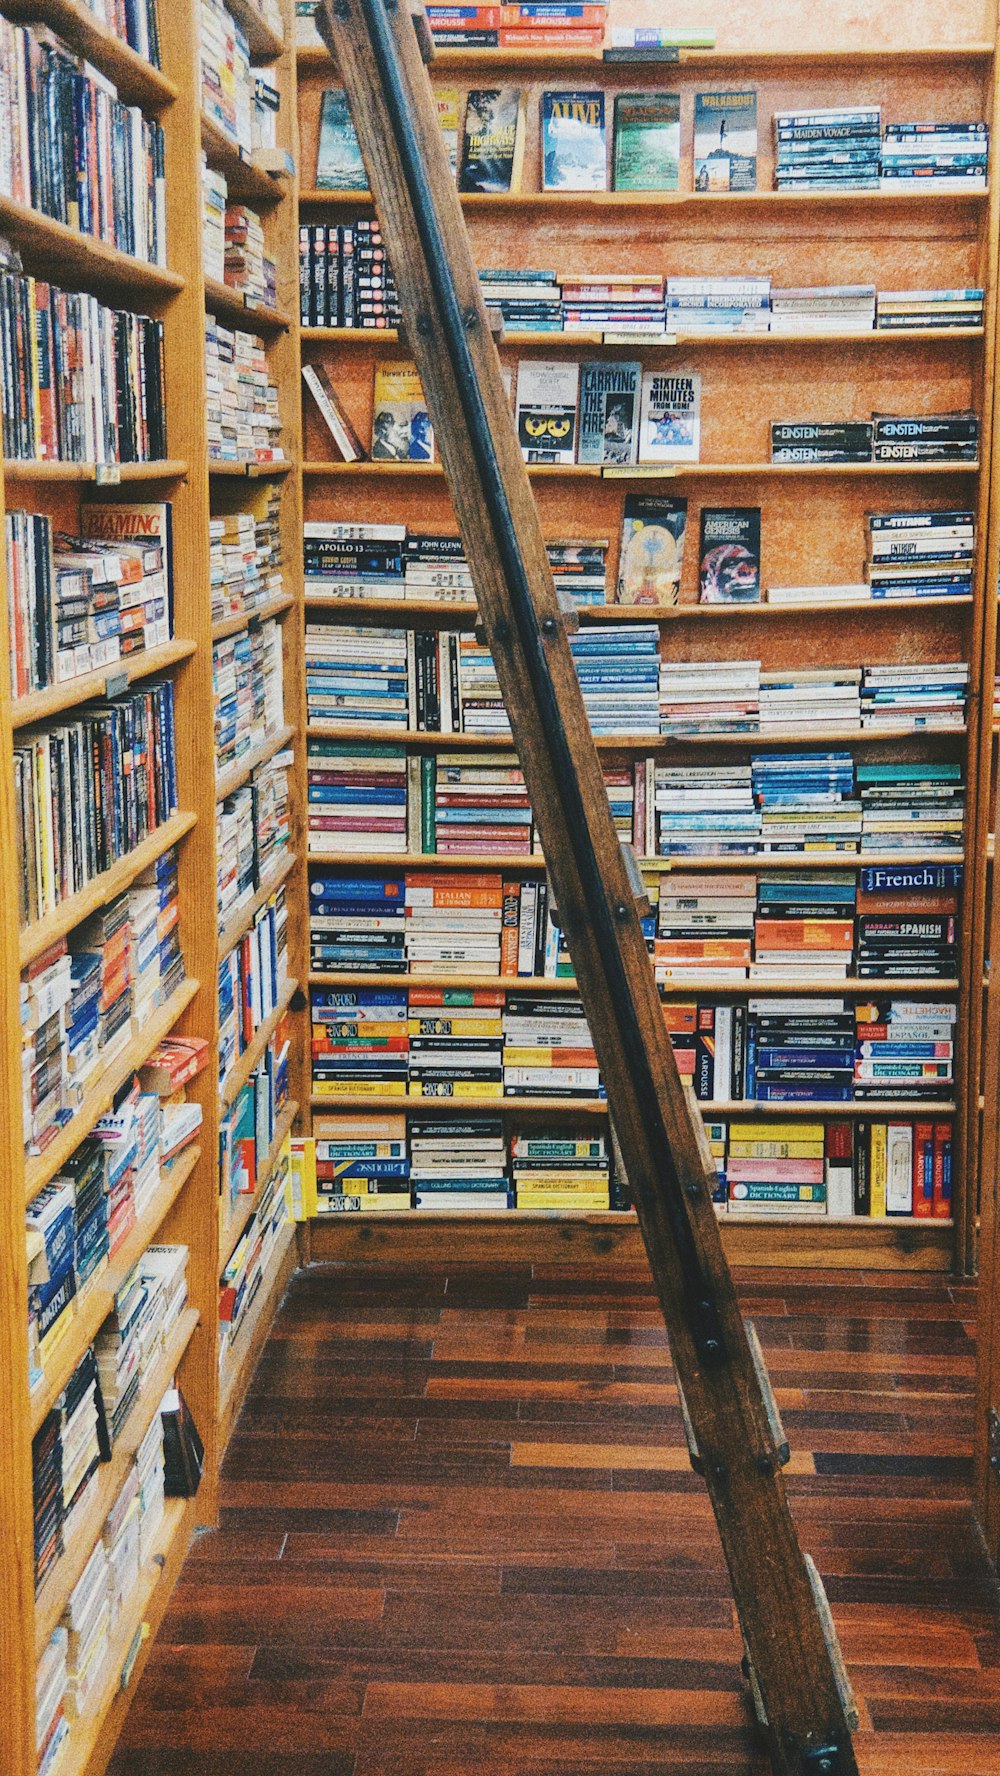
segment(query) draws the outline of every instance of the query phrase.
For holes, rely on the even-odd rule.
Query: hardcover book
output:
[[[700,580],[699,601],[706,604],[759,602],[760,595],[760,508],[705,508],[701,512]]]
[[[638,434],[641,363],[619,361],[585,361],[581,366],[580,385],[580,426],[579,459],[580,463],[628,465],[635,462],[638,445]]]
[[[694,142],[694,187],[696,191],[751,191],[756,189],[757,125],[757,99],[755,90],[719,93],[698,93],[695,97]]]
[[[680,99],[677,93],[623,94],[616,95],[614,113],[613,189],[618,190],[674,191],[678,189],[680,153]]]
[[[518,366],[516,419],[519,441],[525,460],[531,463],[573,464],[575,460],[577,410],[580,366],[574,362],[522,360]]]
[[[368,181],[345,90],[341,88],[328,88],[322,95],[316,173],[316,187],[323,190],[366,190]]]
[[[700,375],[696,372],[668,373],[649,369],[643,376],[641,402],[639,461],[644,462],[698,461],[700,449]]]
[[[410,361],[381,361],[375,365],[372,446],[372,460],[429,462],[434,460],[434,434],[416,365]]]
[[[683,559],[687,512],[687,498],[628,495],[625,500],[619,559],[617,599],[620,604],[672,605],[678,602]]]
[[[607,164],[604,92],[595,91],[547,91],[542,93],[541,110],[543,190],[583,191],[607,189]]]
[[[519,190],[524,149],[525,117],[524,95],[515,87],[473,89],[468,93],[458,187],[464,192],[506,192]]]

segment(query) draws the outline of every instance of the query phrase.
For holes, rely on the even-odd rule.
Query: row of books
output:
[[[609,0],[590,0],[577,4],[558,4],[551,0],[527,4],[511,0],[493,0],[492,4],[451,5],[431,4],[426,8],[428,24],[436,45],[440,47],[487,47],[544,49],[565,47],[581,49],[600,48],[603,44],[609,9]]]
[[[157,0],[85,0],[86,9],[100,23],[156,68],[160,67],[160,50]]]
[[[699,602],[753,602],[788,603],[971,595],[975,550],[975,514],[968,509],[896,511],[867,515],[865,529],[866,558],[863,580],[834,585],[761,585],[761,507],[702,507],[699,517]],[[475,602],[475,590],[459,536],[411,533],[406,525],[310,520],[304,526],[305,591],[310,601],[345,600]],[[679,602],[689,508],[686,496],[629,494],[624,501],[612,603],[663,606]],[[558,588],[576,605],[601,605],[608,601],[607,557],[611,539],[551,539],[546,545]]]
[[[282,886],[255,915],[252,925],[237,945],[220,960],[218,973],[219,1037],[219,1084],[222,1092],[236,1063],[252,1042],[258,1028],[275,1010],[288,977],[287,934],[287,907],[285,891]]]
[[[958,972],[960,865],[947,871],[958,880],[946,887],[925,885],[916,870],[917,887],[867,886],[879,873],[864,869],[860,885],[855,872],[778,872],[764,876],[674,872],[661,875],[652,896],[655,911],[642,920],[658,983],[674,987],[690,978],[713,986],[799,977],[835,982],[853,973],[863,978],[895,975],[949,979]],[[495,871],[438,875],[420,870],[388,878],[315,873],[310,882],[310,964],[313,975],[351,973],[572,979],[573,966],[547,882],[533,877],[521,880]],[[625,838],[631,837],[631,815],[626,795],[622,821]]]
[[[203,234],[203,261],[205,277],[225,284],[241,296],[248,308],[275,308],[277,301],[275,261],[267,254],[263,225],[257,212],[245,204],[229,200],[225,176],[209,165],[203,152],[202,159]]]
[[[280,729],[283,721],[283,665],[282,626],[274,619],[239,630],[213,643],[212,654],[216,771],[220,773]]]
[[[378,220],[374,217],[356,216],[348,222],[299,225],[299,262],[300,318],[302,327],[385,329],[402,325],[399,299]]]
[[[170,503],[107,505],[81,502],[79,536],[54,533],[49,515],[17,509],[7,511],[5,524],[11,687],[15,698],[118,663],[144,650],[162,645],[172,637],[172,524]]]
[[[505,1209],[597,1212],[628,1209],[632,1203],[627,1178],[602,1134],[570,1127],[509,1128],[498,1118],[433,1118],[316,1114],[313,1141],[318,1214],[408,1211],[488,1212]],[[949,1121],[858,1122],[797,1119],[793,1122],[740,1120],[709,1121],[704,1125],[718,1176],[713,1197],[718,1214],[808,1213],[840,1218],[912,1216],[947,1220],[951,1213],[952,1129]]]
[[[0,91],[0,194],[147,263],[166,264],[166,234],[163,130],[158,121],[146,118],[138,106],[123,104],[110,80],[70,52],[53,33],[41,26],[20,26],[0,17],[0,56],[6,76]]]
[[[139,876],[134,886],[93,915],[67,939],[60,939],[30,965],[21,979],[23,1106],[23,1138],[29,1156],[42,1152],[79,1107],[98,1067],[107,1065],[129,1042],[157,1008],[169,1000],[185,977],[179,938],[176,853],[171,850]]]
[[[251,615],[263,605],[282,596],[284,592],[280,514],[280,489],[272,482],[263,482],[259,491],[259,510],[230,513],[211,517],[209,521],[209,562],[212,621],[220,622],[235,616]]]
[[[977,462],[979,446],[979,423],[977,414],[967,412],[924,415],[873,415],[871,420],[771,422],[771,462],[882,463],[919,462]]]
[[[10,460],[86,463],[155,461],[166,457],[162,322],[129,312],[112,310],[87,293],[62,291],[44,282],[9,271],[0,271],[0,392],[2,396],[3,454]]]
[[[265,1052],[250,1078],[220,1115],[220,1140],[219,1193],[224,1210],[228,1213],[241,1197],[252,1196],[265,1180],[264,1168],[273,1142],[276,1126],[289,1095],[289,1066],[290,1040],[287,1019],[282,1019]]]
[[[674,28],[666,25],[638,26],[611,26],[604,54],[607,60],[670,60],[680,49],[711,48],[716,43],[714,30],[703,28]],[[551,48],[580,48],[579,32],[594,29],[580,5],[555,4],[549,0],[544,5],[518,6],[517,28],[530,32],[530,42],[517,47]],[[497,10],[504,28],[513,28],[515,0],[495,0],[494,6],[481,7],[475,0],[470,6],[430,8],[441,15],[431,26],[437,47],[444,47],[442,33],[458,32],[457,47],[499,48],[492,35],[501,27],[478,24],[479,12]],[[295,46],[306,48],[324,47],[316,24],[313,0],[295,0]],[[604,0],[593,0],[594,4],[604,10]],[[457,10],[462,16],[457,22],[451,17]],[[480,42],[480,32],[486,33],[486,42]]]
[[[605,1091],[582,1002],[573,993],[388,985],[350,989],[312,987],[312,1091],[316,1100],[372,1097],[601,1099]],[[948,1099],[953,1087],[955,1004],[888,997],[864,1004],[824,997],[754,998],[735,1004],[667,1002],[662,1009],[680,1069],[701,1102],[852,1102]]]
[[[83,707],[75,719],[19,731],[14,751],[15,806],[21,917],[24,924],[43,917],[126,855],[178,810],[173,685],[170,681],[152,681],[121,696]]]
[[[989,131],[985,121],[898,122],[882,124],[881,107],[873,104],[774,113],[775,188],[805,192],[835,189],[899,192],[919,185],[930,190],[985,189],[988,165]]]
[[[251,65],[249,43],[244,24],[231,13],[220,0],[201,0],[200,28],[201,103],[203,112],[247,159],[269,153],[275,146],[275,121],[280,105],[280,94],[272,79]],[[279,8],[272,4],[260,10],[280,35],[282,22]]]
[[[206,319],[206,342],[207,434],[209,461],[261,463],[285,460],[280,439],[281,423],[278,404],[278,391],[269,370],[264,342],[253,334],[225,327],[210,315]]]
[[[263,1183],[260,1197],[243,1233],[222,1272],[219,1291],[218,1358],[221,1372],[242,1353],[240,1334],[248,1323],[251,1309],[259,1294],[266,1291],[279,1259],[281,1234],[290,1219],[289,1208],[291,1189],[291,1140],[286,1136],[268,1177]]]
[[[681,736],[711,733],[795,733],[803,738],[825,728],[874,730],[899,729],[955,731],[965,725],[969,669],[964,662],[922,662],[909,665],[878,665],[849,668],[830,667],[801,671],[790,668],[762,672],[759,661],[677,662],[659,657],[654,648],[659,633],[653,626],[651,640],[659,670],[659,725],[662,734]],[[608,726],[595,731],[623,733],[631,721],[632,680],[624,647],[636,629],[610,631],[620,638],[621,657],[599,630],[587,630],[587,638],[599,637],[591,651],[602,683]]]
[[[250,781],[233,792],[217,805],[217,875],[219,926],[221,931],[240,909],[248,904],[287,854],[290,845],[288,757],[279,754],[255,771]]]

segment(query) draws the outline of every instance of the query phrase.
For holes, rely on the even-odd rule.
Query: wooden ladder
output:
[[[789,1451],[756,1337],[740,1313],[712,1202],[715,1170],[696,1101],[679,1077],[639,919],[646,900],[637,863],[616,833],[570,647],[574,616],[560,607],[425,66],[433,53],[422,9],[414,0],[321,0],[315,16],[347,92],[403,313],[406,342],[418,367],[476,590],[483,638],[490,646],[608,1097],[609,1107],[671,1345],[692,1464],[707,1484],[726,1557],[746,1651],[745,1672],[776,1776],[857,1776],[851,1734],[857,1719],[822,1583],[798,1543],[781,1472]]]

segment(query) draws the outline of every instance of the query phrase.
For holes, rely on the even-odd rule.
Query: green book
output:
[[[680,98],[678,94],[663,93],[623,94],[616,95],[614,116],[613,189],[620,190],[674,191],[678,189],[680,156]]]
[[[436,853],[436,820],[435,816],[436,790],[436,757],[431,754],[421,757],[421,850],[423,854],[431,855]]]
[[[322,95],[316,174],[316,187],[323,190],[366,190],[368,181],[345,90],[341,88],[329,88]]]

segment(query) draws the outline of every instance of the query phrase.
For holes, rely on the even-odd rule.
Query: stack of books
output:
[[[746,733],[756,731],[760,724],[760,661],[696,661],[680,662],[665,657],[659,664],[659,732],[665,736],[710,733]]]
[[[66,1543],[72,1542],[93,1492],[93,1484],[103,1459],[104,1409],[100,1395],[96,1361],[92,1347],[88,1348],[77,1365],[57,1405],[61,1423],[63,1511],[63,1536]]]
[[[904,122],[887,124],[882,138],[880,171],[883,189],[894,192],[915,188],[943,191],[961,191],[986,188],[989,142],[988,126],[984,121],[956,122]]]
[[[897,975],[912,978],[923,976],[947,980],[958,973],[958,888],[954,886],[941,889],[930,887],[870,890],[862,887],[858,894],[857,970],[860,976]]]
[[[578,607],[604,605],[607,601],[607,556],[609,545],[609,539],[547,540],[546,551],[560,599]]]
[[[313,1122],[316,1144],[317,1210],[319,1214],[349,1211],[390,1212],[409,1209],[411,1201],[405,1117],[396,1115],[316,1115]],[[388,1020],[387,1028],[397,1029],[396,1020]],[[374,1019],[378,1017],[379,1007],[370,1007]]]
[[[511,732],[490,649],[476,640],[475,634],[463,633],[459,639],[458,669],[461,731],[474,735],[485,735],[499,739],[509,739]]]
[[[942,761],[901,762],[857,765],[856,776],[862,814],[861,851],[960,851],[964,824],[965,801],[961,765]]]
[[[665,291],[663,278],[636,273],[630,274],[567,278],[561,279],[563,328],[566,333],[623,336],[661,337],[666,331]]]
[[[416,1210],[471,1212],[504,1211],[514,1205],[507,1172],[507,1154],[502,1122],[492,1119],[412,1121],[410,1133],[410,1178]]]
[[[880,330],[893,330],[973,328],[982,326],[984,315],[984,291],[980,286],[937,289],[912,289],[878,292],[875,327]]]
[[[843,979],[850,973],[855,937],[854,912],[856,885],[854,875],[836,874],[826,877],[811,872],[802,878],[784,872],[760,878],[753,937],[754,955],[749,977],[760,982],[800,978]]]
[[[775,144],[774,182],[777,190],[808,192],[831,190],[880,190],[881,111],[878,106],[842,107],[773,113]]]
[[[631,844],[633,839],[635,788],[633,773],[627,765],[616,767],[605,764],[603,768],[604,783],[615,828],[625,842]]]
[[[553,979],[571,976],[573,971],[563,932],[554,920],[551,896],[547,882],[531,878],[521,881],[504,881],[500,974],[504,976],[527,978],[538,977]]]
[[[308,521],[304,525],[305,594],[312,604],[328,599],[400,599],[405,595],[403,550],[406,537],[406,526],[397,524],[382,525]]]
[[[505,332],[554,332],[563,330],[563,311],[562,290],[555,271],[524,269],[496,269],[479,271],[481,290],[488,309],[499,315]]]
[[[964,728],[969,672],[968,664],[943,662],[904,666],[864,666],[861,690],[861,720],[863,728],[875,730],[897,728],[954,730]]]
[[[407,728],[409,709],[407,660],[408,632],[389,628],[375,630],[349,625],[307,624],[305,639],[307,708],[309,721],[379,723]]]
[[[263,228],[258,214],[245,204],[227,203],[225,216],[224,282],[243,296],[246,307],[275,308],[277,301],[275,262],[266,254]]]
[[[136,1453],[135,1463],[140,1511],[139,1524],[139,1568],[147,1566],[154,1556],[157,1536],[164,1514],[166,1487],[164,1456],[163,1419],[161,1413],[156,1413]]]
[[[745,1098],[761,1102],[828,1101],[837,1103],[851,1100],[856,1046],[854,1012],[846,1000],[831,998],[798,998],[781,1000],[750,999],[747,1012]]]
[[[303,225],[299,231],[300,319],[302,327],[361,329],[379,331],[399,327],[402,319],[396,287],[378,223],[373,217],[357,216],[343,223]]]
[[[307,745],[307,781],[309,853],[316,857],[343,852],[362,855],[375,851],[404,854],[407,849],[407,760],[404,748],[377,743],[341,742],[310,738]]]
[[[902,1215],[948,1219],[951,1214],[953,1142],[951,1123],[931,1120],[919,1122],[866,1122],[855,1127],[853,1176],[854,1214],[876,1218],[890,1218]]]
[[[509,753],[442,753],[427,761],[433,771],[433,844],[422,847],[446,855],[478,855],[486,859],[500,851],[507,856],[531,856],[533,843],[533,819],[522,773]]]
[[[592,731],[596,735],[625,734],[656,738],[660,731],[660,681],[659,628],[654,624],[593,626],[572,636],[570,645]]]
[[[203,111],[234,145],[249,157],[252,146],[253,71],[251,67],[248,39],[244,28],[225,7],[221,0],[201,0],[201,102]]]
[[[771,462],[776,463],[805,463],[838,464],[867,463],[872,460],[873,426],[871,421],[831,421],[771,421]]]
[[[257,627],[248,627],[213,644],[213,691],[215,707],[216,762],[219,773],[279,729],[283,718],[283,662],[281,625],[274,619]]]
[[[98,1333],[95,1342],[101,1393],[108,1416],[112,1442],[117,1439],[139,1391],[141,1349],[139,1335],[147,1297],[138,1263],[132,1269],[116,1293],[114,1307]]]
[[[264,342],[252,333],[225,328],[212,315],[206,318],[206,347],[207,429],[210,461],[266,463],[285,460],[280,438],[281,425],[277,388],[271,379]]]
[[[511,1170],[517,1208],[556,1211],[571,1209],[593,1212],[606,1212],[610,1206],[610,1165],[605,1136],[578,1130],[543,1129],[516,1133],[511,1139]]]
[[[67,1631],[59,1625],[51,1634],[37,1665],[35,1696],[36,1741],[38,1756],[38,1776],[49,1776],[61,1761],[70,1726],[66,1711],[66,1694],[68,1683],[67,1658]]]
[[[528,993],[510,993],[503,1012],[503,1097],[592,1098],[605,1095],[587,1022],[580,999],[549,994],[538,998]]]
[[[729,1213],[769,1214],[777,1210],[825,1214],[827,1209],[825,1124],[801,1119],[792,1124],[739,1122],[730,1123],[725,1170],[728,1188]]]
[[[586,0],[585,4],[564,5],[545,0],[541,3],[523,4],[515,0],[493,0],[493,4],[441,4],[434,0],[425,10],[436,47],[571,49],[598,49],[603,42],[609,0]]]
[[[445,989],[411,990],[410,1002],[409,1071],[408,1093],[411,1097],[460,1099],[474,1097],[500,1098],[503,1094],[503,1039],[501,1018],[504,1001],[501,994],[477,988],[468,991],[464,1005],[445,1004]],[[413,1024],[422,1025],[420,1033],[413,1033]]]
[[[403,596],[408,599],[441,602],[475,602],[475,592],[461,538],[454,535],[417,534],[405,536],[403,560],[404,564]]]
[[[867,524],[868,559],[865,572],[872,598],[971,596],[975,545],[975,514],[969,510],[928,511],[924,510],[869,514]]]
[[[291,1185],[291,1142],[285,1138],[270,1176],[263,1187],[258,1203],[222,1274],[219,1295],[219,1334],[218,1351],[220,1368],[224,1365],[244,1323],[248,1310],[258,1295],[266,1290],[279,1248],[280,1231],[287,1225]]]
[[[52,1411],[45,1418],[32,1442],[34,1545],[35,1580],[37,1590],[64,1550],[62,1527],[63,1503],[62,1476],[61,1417],[58,1411]]]
[[[862,831],[862,807],[854,796],[854,768],[852,754],[844,752],[754,755],[751,760],[753,795],[761,817],[760,849],[764,852],[801,851],[856,852]]]
[[[503,882],[500,874],[414,871],[405,876],[405,938],[407,967],[413,975],[481,974],[496,977],[500,971],[501,925],[503,902]]]
[[[872,460],[876,462],[977,462],[979,447],[979,420],[974,412],[964,410],[958,412],[911,416],[877,414],[873,416],[873,437]]]
[[[251,613],[268,601],[281,595],[283,589],[278,501],[280,496],[273,487],[268,490],[267,509],[262,518],[250,513],[234,513],[210,519],[210,572],[213,622]]]
[[[225,231],[228,188],[225,176],[209,166],[206,155],[202,150],[201,157],[202,212],[203,267],[205,277],[222,284],[225,274]]]
[[[857,1100],[925,1098],[932,1101],[948,1098],[953,1088],[954,1029],[957,1018],[957,1005],[938,1001],[889,999],[857,1007],[857,1051],[854,1070],[854,1095]]]
[[[661,875],[657,911],[654,963],[657,984],[668,985],[681,976],[712,985],[732,985],[746,980],[751,959],[756,901],[756,881],[754,875],[696,875],[672,873]]]
[[[754,854],[760,849],[761,817],[754,799],[750,766],[741,764],[704,766],[696,764],[689,767],[655,767],[655,802],[658,856],[682,855],[728,856]]]
[[[71,1716],[78,1718],[86,1708],[87,1701],[102,1675],[109,1651],[109,1636],[112,1616],[109,1562],[104,1542],[98,1541],[76,1585],[68,1598],[62,1621],[68,1635],[68,1669],[67,1709]]]
[[[287,977],[287,906],[284,888],[277,891],[255,917],[253,925],[235,948],[220,961],[218,973],[220,1091],[224,1089],[233,1066],[252,1041],[258,1028],[274,1011]],[[276,1036],[276,1041],[284,1041],[284,1035]]]
[[[666,283],[666,324],[669,330],[683,333],[748,332],[768,332],[771,297],[770,277],[722,277],[718,278],[668,277]]]
[[[316,875],[310,879],[310,969],[312,974],[331,974],[343,970],[370,973],[400,973],[405,969],[406,941],[405,886],[403,878],[351,877]]]
[[[787,730],[794,733],[827,728],[858,728],[861,724],[860,690],[862,674],[861,668],[824,668],[812,670],[789,670],[760,672],[759,730],[762,734]]]
[[[321,1098],[351,1097],[355,1092],[404,1097],[407,1089],[409,1044],[407,1032],[407,997],[404,988],[361,988],[347,994],[325,988],[313,992],[312,1093]]]
[[[43,1371],[49,1352],[58,1342],[73,1313],[77,1287],[75,1263],[75,1198],[73,1180],[69,1177],[52,1181],[29,1205],[26,1218],[31,1284],[29,1304],[29,1324],[32,1368],[38,1375]]]
[[[75,1268],[80,1289],[103,1268],[110,1251],[104,1152],[99,1142],[89,1140],[82,1143],[63,1169],[65,1175],[72,1179],[75,1201]]]
[[[871,331],[876,322],[876,290],[874,285],[843,286],[784,287],[771,290],[770,332],[776,335],[862,333]]]

